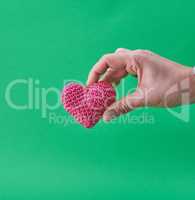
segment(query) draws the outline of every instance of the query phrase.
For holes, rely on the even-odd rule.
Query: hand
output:
[[[162,107],[169,106],[167,107],[176,106],[185,103],[190,103],[191,99],[188,99],[184,102],[181,96],[182,90],[177,87],[179,83],[189,77],[192,73],[192,69],[179,64],[162,57],[150,51],[146,50],[133,50],[133,51],[121,48],[117,49],[115,53],[104,55],[95,65],[92,69],[89,74],[87,83],[88,85],[98,81],[103,74],[102,80],[118,84],[120,80],[129,74],[132,75],[136,75],[138,79],[138,83],[136,91],[132,94],[129,94],[125,97],[108,107],[103,116],[103,119],[107,121],[115,117],[128,112],[136,108],[145,106]],[[174,90],[169,96],[170,90],[173,86]]]

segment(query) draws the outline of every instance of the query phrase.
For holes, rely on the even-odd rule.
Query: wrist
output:
[[[185,103],[189,104],[191,103],[195,103],[195,68],[183,66],[180,71],[179,73],[179,77],[178,81],[180,89],[182,90],[182,89],[186,91],[184,92],[188,92],[189,98]]]
[[[190,102],[188,103],[195,103],[195,67],[185,67],[186,78],[188,81],[189,86],[188,90],[189,92]]]
[[[190,76],[190,80],[191,94],[191,103],[195,103],[195,67],[193,67],[192,70],[192,75]]]

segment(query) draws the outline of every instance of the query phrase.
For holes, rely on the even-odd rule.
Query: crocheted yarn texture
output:
[[[68,112],[81,124],[85,127],[88,128],[93,127],[101,118],[106,108],[112,104],[115,100],[115,98],[116,94],[114,89],[111,84],[103,81],[99,81],[99,82],[86,87],[77,83],[72,82],[65,86],[62,93],[61,99],[65,109]]]

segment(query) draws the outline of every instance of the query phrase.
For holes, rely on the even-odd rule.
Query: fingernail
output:
[[[115,87],[117,86],[115,82],[113,82],[111,83],[113,88],[117,88]]]
[[[87,80],[86,83],[86,85],[89,85],[89,80]]]

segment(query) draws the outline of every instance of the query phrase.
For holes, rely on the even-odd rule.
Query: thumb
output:
[[[131,94],[128,95],[122,98],[121,100],[117,101],[107,108],[103,115],[104,122],[105,121],[110,121],[112,119],[121,115],[129,112],[139,107],[145,106],[144,105],[144,99],[143,95],[139,95],[141,94],[137,91],[135,93]]]

